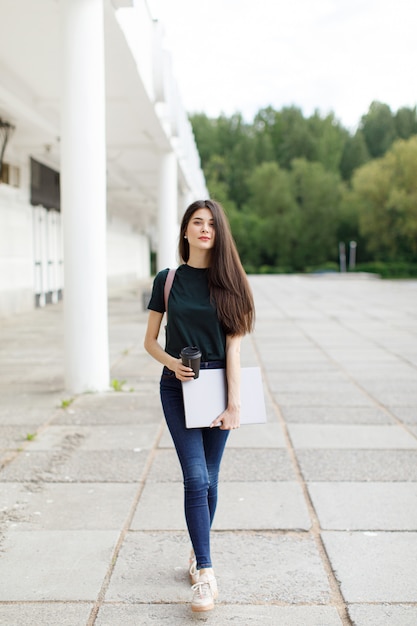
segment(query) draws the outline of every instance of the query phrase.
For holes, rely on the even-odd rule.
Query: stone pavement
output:
[[[213,534],[213,559],[221,590],[214,612],[194,616],[189,608],[190,593],[186,570],[189,548],[183,517],[181,478],[175,454],[163,423],[158,394],[159,367],[142,349],[146,318],[137,288],[124,289],[110,298],[110,333],[112,377],[123,390],[71,397],[63,389],[62,336],[62,308],[59,304],[0,322],[0,437],[2,441],[0,483],[0,624],[10,626],[117,626],[207,624],[310,626],[415,626],[417,622],[417,281],[379,281],[347,276],[251,276],[257,307],[257,331],[243,342],[243,364],[262,366],[269,422],[263,426],[246,426],[231,434],[222,468],[219,506]]]

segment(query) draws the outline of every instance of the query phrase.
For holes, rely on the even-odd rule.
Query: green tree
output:
[[[396,112],[395,117],[395,122],[396,132],[398,137],[404,139],[408,139],[413,135],[417,134],[417,114],[416,107],[413,108],[403,107]]]
[[[218,118],[217,123],[218,142],[220,149],[219,153],[227,160],[228,166],[228,177],[227,182],[229,190],[229,198],[236,203],[237,207],[241,208],[246,200],[248,194],[247,179],[253,169],[256,166],[255,145],[252,137],[250,125],[246,124],[240,114],[236,114],[228,118],[221,116]]]
[[[264,162],[271,162],[275,160],[275,155],[274,148],[271,136],[267,131],[261,129],[260,125],[254,124],[252,131],[253,132],[254,150],[255,162],[255,166],[260,164]]]
[[[247,180],[250,173],[256,165],[256,149],[251,126],[245,123],[241,115],[237,113],[229,118],[223,115],[219,116],[216,120],[210,120],[200,115],[190,117],[197,143],[202,152],[202,164],[208,180],[213,183],[212,169],[219,166],[219,158],[223,160],[224,168],[222,173],[217,176],[216,180],[224,182],[227,188],[229,197],[240,209],[246,200],[248,192],[247,185]]]
[[[257,153],[257,164],[264,162],[271,162],[277,160],[277,152],[276,148],[280,143],[282,139],[282,127],[280,115],[276,110],[269,106],[258,111],[254,118],[253,127],[253,132],[256,139],[257,146],[266,146],[266,152],[264,155],[258,148]]]
[[[370,156],[367,147],[362,131],[358,130],[352,137],[350,135],[346,140],[340,164],[340,172],[343,179],[347,181],[351,179],[353,172],[358,168],[370,160]]]
[[[302,111],[296,107],[285,107],[280,111],[276,111],[271,107],[259,111],[254,120],[254,130],[257,135],[268,136],[273,149],[273,158],[283,169],[289,169],[291,163],[294,158],[301,157],[312,159],[315,153],[314,144],[315,140],[308,126],[307,120],[303,116]]]
[[[295,264],[297,269],[304,269],[310,266],[315,266],[337,258],[337,235],[338,215],[341,198],[341,184],[339,175],[325,170],[321,163],[310,163],[303,159],[297,159],[292,162],[291,177],[293,195],[298,206],[299,216],[299,234],[298,238]]]
[[[229,180],[229,165],[227,160],[221,156],[216,154],[211,156],[206,166],[205,171],[206,182],[210,197],[216,200],[222,204],[226,211],[234,211],[236,208],[236,203],[230,199]]]
[[[261,265],[267,261],[264,260],[263,239],[264,220],[255,212],[248,209],[238,210],[235,208],[229,208],[227,212],[229,219],[233,236],[236,242],[242,262],[247,271],[256,272]]]
[[[357,245],[357,262],[364,262],[371,260],[367,248],[365,239],[360,232],[359,223],[359,211],[358,204],[351,191],[351,188],[344,184],[341,186],[341,197],[339,207],[337,223],[337,242],[345,242],[346,246],[351,241],[355,241]]]
[[[395,121],[390,108],[387,104],[374,101],[371,104],[368,113],[361,118],[360,126],[370,155],[374,158],[382,156],[390,147],[397,136]]]
[[[293,197],[289,173],[279,167],[276,162],[271,163],[263,163],[256,168],[251,175],[248,182],[249,190],[248,204],[245,208],[245,213],[256,213],[261,220],[257,233],[261,238],[261,245],[258,256],[260,265],[283,266],[292,266],[292,251],[297,238],[297,207]]]
[[[366,238],[368,247],[376,260],[391,261],[396,260],[417,261],[417,137],[413,137],[408,140],[398,140],[384,157],[370,162],[355,172],[352,183],[353,198],[359,208],[359,222],[361,234]]]
[[[322,118],[317,111],[307,121],[307,126],[313,141],[314,148],[312,152],[310,160],[316,161],[322,164],[327,171],[339,172],[340,166],[345,145],[349,137],[349,133],[340,124],[332,113]]]
[[[217,121],[209,118],[203,112],[190,116],[190,120],[195,138],[198,148],[203,169],[205,168],[207,163],[214,154],[221,154],[220,147],[218,142]]]
[[[206,180],[209,187],[209,189],[211,184],[219,182],[225,184],[225,188],[228,189],[230,178],[230,161],[223,156],[219,154],[215,153],[209,157],[205,166],[204,171]]]
[[[295,107],[283,108],[281,112],[277,114],[277,124],[280,129],[280,141],[275,144],[276,159],[282,168],[289,169],[293,160],[297,158],[304,158],[308,160],[314,160],[315,152],[315,141],[307,122],[299,108]]]

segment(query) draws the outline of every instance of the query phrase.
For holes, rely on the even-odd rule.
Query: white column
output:
[[[178,199],[177,160],[174,151],[166,154],[162,155],[161,159],[159,185],[158,210],[158,238],[157,269],[160,270],[169,267],[173,268],[178,266],[178,261],[177,255],[178,243],[179,227],[178,220]]]
[[[187,188],[183,193],[182,200],[182,204],[180,213],[181,217],[183,215],[185,211],[191,203],[197,200],[205,199],[206,198],[195,197],[191,190]]]
[[[65,375],[67,389],[75,393],[107,389],[109,384],[109,367],[107,311],[106,232],[106,166],[105,143],[105,96],[103,0],[60,0],[62,31],[61,35],[63,58],[62,72],[63,78],[61,116],[61,200],[63,216],[64,246]]]

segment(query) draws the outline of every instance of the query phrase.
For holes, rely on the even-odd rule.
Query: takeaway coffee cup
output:
[[[188,367],[192,368],[195,374],[195,380],[199,377],[200,364],[201,360],[201,352],[198,347],[194,346],[187,346],[182,349],[180,354],[183,364]]]

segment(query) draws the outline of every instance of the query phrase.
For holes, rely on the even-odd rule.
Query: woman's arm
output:
[[[240,427],[240,354],[241,336],[232,336],[228,335],[226,338],[226,371],[228,395],[228,401],[226,409],[219,417],[215,419],[211,427],[221,426],[219,427],[224,430],[230,430]]]
[[[159,362],[171,370],[175,372],[176,377],[183,382],[195,376],[192,369],[183,365],[181,359],[177,359],[168,354],[161,346],[158,341],[159,332],[163,317],[163,313],[151,310],[149,312],[147,329],[145,334],[144,347],[149,354]]]

